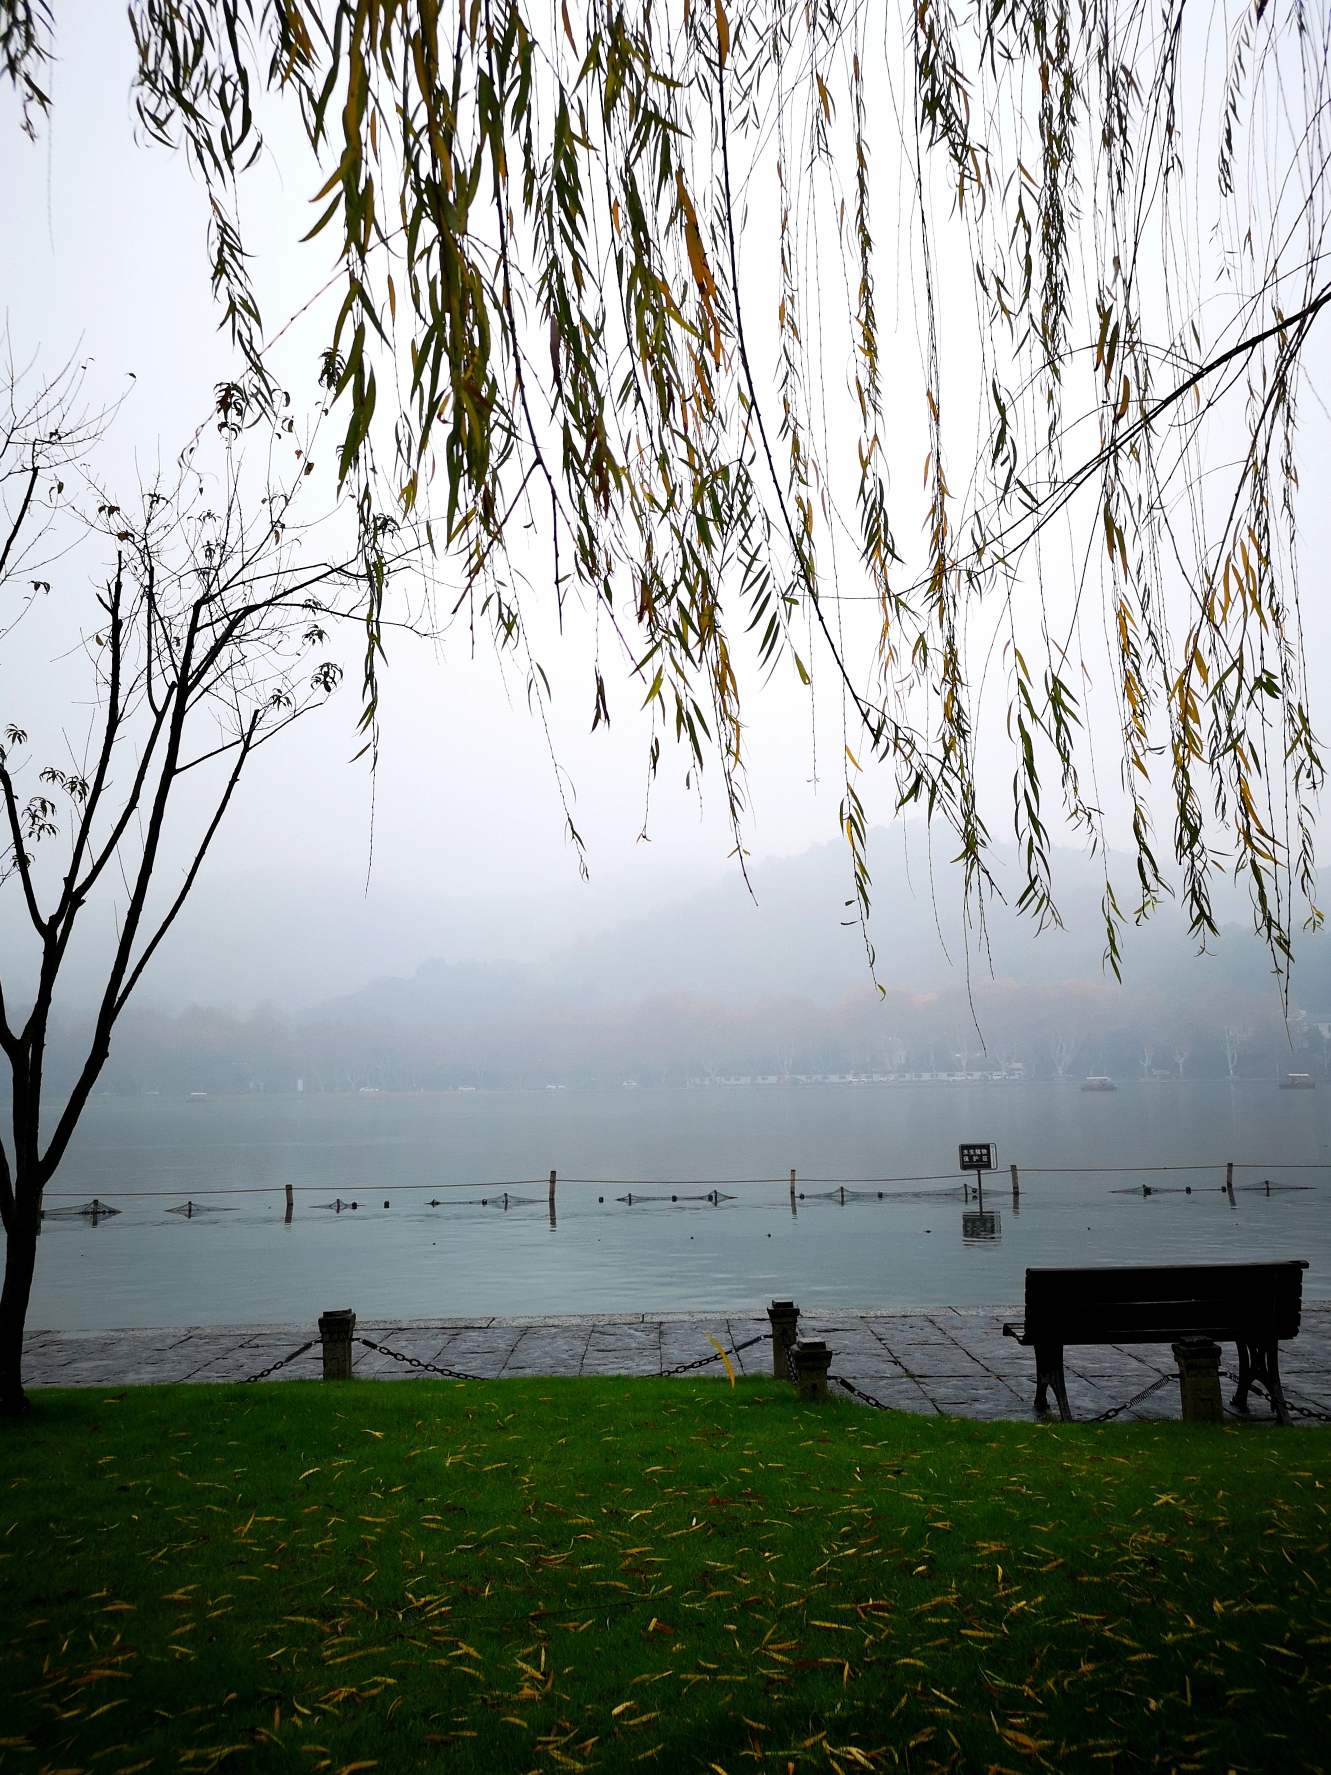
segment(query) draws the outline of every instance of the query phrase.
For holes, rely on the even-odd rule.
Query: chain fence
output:
[[[1310,1421],[1331,1423],[1331,1413],[1316,1407],[1302,1404],[1292,1397],[1288,1386],[1282,1382],[1282,1390],[1286,1408],[1291,1412]],[[1249,1391],[1271,1403],[1268,1389],[1260,1382],[1254,1380],[1249,1383]],[[1240,1376],[1229,1369],[1221,1369],[1222,1377],[1239,1384]],[[1246,1414],[1235,1412],[1235,1416],[1241,1418]]]
[[[1166,1374],[1161,1375],[1127,1402],[1115,1407],[1110,1408],[1087,1421],[1091,1423],[1104,1423],[1112,1421],[1124,1413],[1133,1409],[1167,1385],[1177,1380],[1177,1375]]]
[[[893,1409],[841,1375],[829,1373],[827,1378],[841,1387],[847,1392],[873,1408],[881,1410]],[[795,1379],[793,1360],[788,1354],[788,1358],[792,1371],[791,1379]]]
[[[358,1336],[353,1340],[364,1346],[420,1371],[433,1373],[445,1378],[464,1381],[481,1381],[486,1378],[436,1364],[415,1356],[395,1351],[364,1336]]]
[[[312,1339],[257,1373],[246,1377],[241,1384],[251,1384],[265,1379],[312,1348],[317,1340]]]
[[[669,1378],[697,1370],[722,1359],[737,1354],[758,1344],[770,1340],[772,1334],[768,1332],[759,1334],[739,1344],[732,1343],[730,1349],[725,1351],[717,1350],[694,1360],[660,1371],[660,1378]]]
[[[360,1334],[353,1341],[412,1369],[457,1381],[481,1382],[487,1378],[392,1349]],[[712,1364],[771,1340],[773,1333],[764,1332],[738,1343],[732,1343],[728,1351],[714,1350],[700,1357],[660,1371],[660,1378],[673,1378],[700,1370]],[[1093,1424],[1108,1423],[1131,1411],[1178,1378],[1173,1374],[1162,1374],[1127,1401],[1083,1421]],[[842,1374],[828,1373],[827,1380],[871,1408],[882,1410],[894,1409]],[[266,1379],[316,1346],[313,1338],[256,1373],[245,1377],[241,1384],[253,1384]],[[1310,1422],[1331,1423],[1331,1412],[1301,1401],[1284,1387],[1286,1408],[1292,1413]],[[782,1342],[790,1382],[799,1384],[792,1342]],[[1250,1383],[1250,1391],[1269,1402],[1269,1394],[1259,1381]],[[1239,1377],[1233,1370],[1221,1369],[1221,1377],[1238,1385]]]

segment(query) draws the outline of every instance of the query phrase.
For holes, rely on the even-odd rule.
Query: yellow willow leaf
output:
[[[707,260],[693,202],[687,190],[682,172],[677,170],[676,177],[677,193],[685,224],[686,245],[693,275],[707,302],[715,293],[715,281]]]
[[[733,1368],[721,1344],[709,1334],[709,1339],[720,1354],[733,1390],[736,1384]]]
[[[727,18],[720,0],[715,0],[715,10],[717,31],[718,57],[720,65],[724,67],[728,56],[729,44],[729,31]]]

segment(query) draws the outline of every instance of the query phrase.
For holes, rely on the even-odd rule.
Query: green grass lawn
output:
[[[742,1769],[1268,1769],[1331,1768],[1330,1445],[1323,1430],[1184,1426],[1042,1426],[927,1419],[800,1401],[777,1382],[516,1380],[150,1388],[121,1392],[37,1392],[29,1419],[0,1426],[0,1769],[11,1771],[407,1770]]]

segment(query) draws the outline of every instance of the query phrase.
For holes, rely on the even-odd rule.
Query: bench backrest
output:
[[[1256,1341],[1292,1339],[1299,1331],[1304,1259],[1277,1262],[1162,1266],[1109,1266],[1075,1269],[1026,1269],[1025,1327],[1027,1340],[1045,1336],[1057,1343],[1096,1342],[1196,1332],[1218,1338],[1242,1337]]]

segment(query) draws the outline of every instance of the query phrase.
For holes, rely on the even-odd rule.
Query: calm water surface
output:
[[[364,1317],[745,1308],[784,1294],[812,1307],[992,1306],[1021,1300],[1026,1265],[1307,1257],[1309,1296],[1331,1297],[1331,1088],[1291,1094],[1271,1082],[1149,1081],[1097,1095],[1054,1084],[958,1084],[226,1098],[94,1100],[46,1201],[52,1211],[97,1197],[122,1211],[97,1225],[52,1214],[44,1224],[29,1325],[69,1329],[239,1322],[308,1322],[327,1306],[351,1304]],[[984,1199],[999,1214],[995,1240],[966,1239],[955,1151],[960,1140],[994,1140],[1003,1169]],[[549,1224],[545,1179],[557,1169],[557,1225]],[[787,1174],[794,1166],[804,1198],[792,1217]],[[167,1211],[191,1200],[214,1209],[189,1219]],[[1227,1159],[1236,1161],[1234,1207],[1222,1189]],[[1020,1206],[1014,1209],[1006,1166],[1020,1166]],[[284,1223],[284,1185],[295,1189],[295,1217]],[[720,1188],[722,1201],[682,1200]]]

